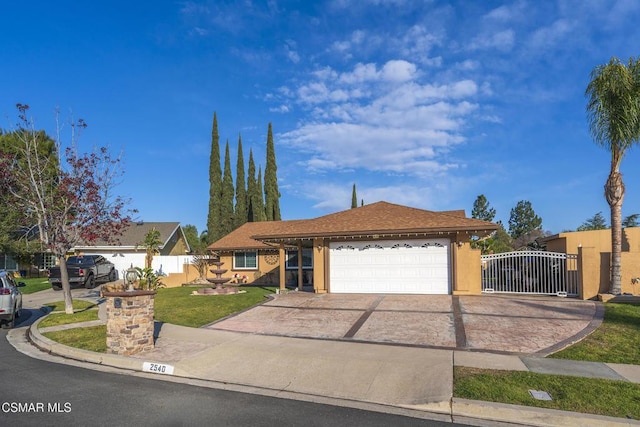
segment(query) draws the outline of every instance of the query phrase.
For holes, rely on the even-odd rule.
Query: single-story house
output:
[[[221,268],[229,270],[222,277],[246,277],[245,282],[278,284],[282,288],[291,283],[301,288],[306,284],[312,285],[314,292],[323,293],[481,294],[480,271],[480,250],[472,249],[469,243],[472,236],[484,237],[498,229],[497,224],[466,217],[463,210],[436,212],[384,202],[379,202],[319,217],[314,219],[247,223],[210,245],[209,249],[217,253],[224,264]]]
[[[545,245],[547,251],[572,254],[578,254],[582,266],[580,297],[584,299],[594,298],[599,294],[608,292],[610,283],[612,238],[610,228],[601,230],[594,230],[559,233],[539,240],[541,244]],[[622,229],[622,250],[621,254],[622,286],[622,292],[636,295],[640,294],[640,227],[630,227]]]
[[[150,230],[155,229],[159,231],[160,237],[159,253],[154,256],[152,268],[157,272],[165,274],[178,273],[183,274],[185,264],[191,263],[190,247],[179,222],[141,222],[131,224],[117,240],[117,244],[97,241],[90,244],[78,245],[72,249],[72,253],[81,253],[86,255],[97,254],[104,256],[115,265],[120,277],[124,277],[123,272],[131,267],[144,267],[146,250],[143,244],[145,237]]]

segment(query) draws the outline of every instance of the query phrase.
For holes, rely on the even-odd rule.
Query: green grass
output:
[[[39,323],[39,328],[44,328],[54,326],[70,324],[82,322],[98,320],[98,309],[88,309],[81,311],[75,312],[74,314],[70,315],[63,313],[53,313],[49,315]]]
[[[200,327],[229,315],[265,301],[265,295],[274,293],[276,288],[272,287],[243,287],[246,293],[233,295],[205,296],[192,296],[192,292],[198,289],[194,287],[179,287],[159,289],[155,299],[155,319],[162,322],[191,327]]]
[[[100,326],[77,328],[61,331],[49,332],[43,333],[44,336],[52,340],[67,346],[96,352],[105,353],[107,349],[106,344],[106,325],[100,325]]]
[[[516,372],[474,369],[475,368],[454,367],[454,397],[476,400],[522,405],[623,418],[628,417],[640,420],[640,385],[621,381],[540,374],[528,372]],[[553,401],[543,401],[532,398],[528,393],[529,389],[547,391],[553,397]]]
[[[46,277],[42,278],[17,278],[15,282],[23,282],[27,285],[19,288],[22,294],[30,294],[47,289],[51,289],[51,285],[48,281]]]
[[[72,302],[74,311],[84,310],[90,308],[96,307],[98,306],[94,303],[82,300],[78,300],[74,299]],[[52,312],[65,311],[65,306],[64,301],[57,301],[55,302],[50,302],[43,305],[47,307],[51,307]]]
[[[597,330],[583,340],[576,344],[550,356],[552,358],[591,361],[597,362],[631,364],[640,365],[640,305],[627,303],[606,303],[603,323]]]

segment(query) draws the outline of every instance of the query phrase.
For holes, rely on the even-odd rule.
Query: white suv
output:
[[[20,313],[22,309],[22,294],[18,289],[18,287],[26,286],[23,282],[16,283],[11,273],[4,271],[0,271],[0,322],[3,328],[12,328],[15,322],[15,318],[20,316]]]

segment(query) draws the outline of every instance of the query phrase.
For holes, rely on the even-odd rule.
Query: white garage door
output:
[[[449,275],[449,239],[432,239],[426,240],[379,241],[347,242],[330,243],[330,293],[389,293],[412,294],[450,294]]]

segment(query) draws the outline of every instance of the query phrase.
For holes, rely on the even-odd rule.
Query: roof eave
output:
[[[354,231],[334,232],[312,233],[288,233],[264,235],[257,235],[251,236],[252,239],[262,241],[273,241],[297,239],[329,238],[352,237],[398,236],[450,234],[458,232],[477,233],[490,233],[498,229],[497,224],[493,227],[444,227],[428,229],[424,228],[420,229],[386,230],[368,230]]]

